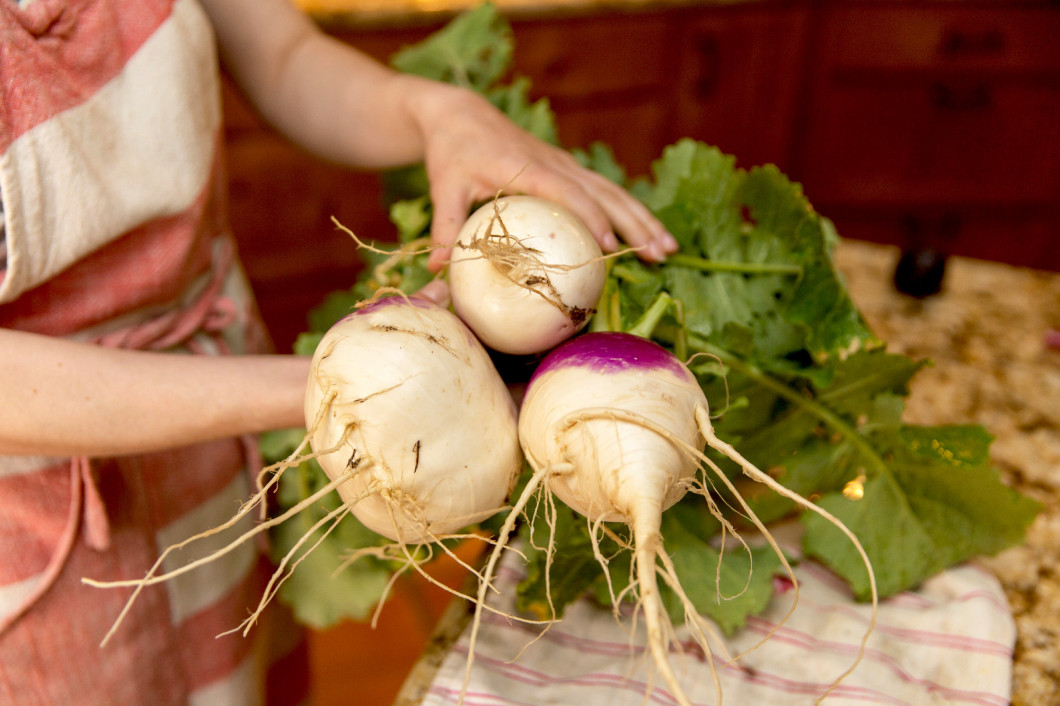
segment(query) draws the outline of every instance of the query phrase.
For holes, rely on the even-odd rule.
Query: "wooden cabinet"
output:
[[[1060,270],[1060,7],[1049,2],[990,0],[767,0],[741,3],[622,4],[623,10],[569,9],[558,15],[511,14],[516,46],[513,71],[532,80],[532,97],[547,97],[556,115],[559,137],[566,147],[583,147],[596,140],[610,145],[630,175],[644,174],[664,147],[685,136],[703,140],[735,155],[741,167],[773,162],[801,183],[817,210],[835,220],[841,235]],[[360,263],[354,247],[329,221],[333,215],[364,238],[393,238],[377,176],[340,170],[299,152],[271,133],[227,89],[226,101],[233,226],[262,310],[281,350],[305,327],[304,313],[327,293],[351,284]],[[445,17],[372,29],[330,22],[324,29],[381,60],[439,28]]]
[[[788,170],[795,137],[795,122],[805,73],[810,12],[808,5],[790,3],[748,3],[686,13],[675,36],[680,51],[673,65],[677,77],[673,90],[677,99],[669,135],[671,141],[687,136],[702,140],[736,156],[739,165],[747,167],[771,162]]]
[[[939,3],[835,4],[824,7],[814,31],[818,48],[805,101],[804,125],[793,170],[818,210],[833,217],[844,235],[1060,270],[1056,228],[1060,194],[1060,137],[1056,127],[1060,112],[1060,10],[1043,5]]]
[[[666,146],[686,136],[701,139],[737,156],[740,163],[747,166],[769,162],[787,165],[802,78],[809,8],[795,3],[769,2],[726,6],[694,6],[550,20],[515,20],[515,71],[532,79],[534,95],[547,97],[556,113],[560,140],[567,147],[584,147],[597,140],[610,145],[631,175],[645,174]]]
[[[672,44],[673,15],[660,13],[621,14],[602,17],[590,15],[565,18],[561,21],[546,19],[516,19],[513,23],[515,49],[513,72],[531,79],[533,97],[547,97],[556,117],[559,140],[567,147],[585,147],[597,140],[613,147],[619,161],[633,174],[645,174],[669,133],[668,123],[674,98],[673,85],[674,48]]]

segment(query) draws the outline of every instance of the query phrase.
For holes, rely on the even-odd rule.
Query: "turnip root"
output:
[[[476,210],[463,225],[451,255],[449,277],[454,310],[486,345],[500,352],[519,355],[537,353],[550,349],[577,332],[587,324],[604,284],[606,270],[600,248],[580,220],[565,207],[535,197],[518,195],[499,197]]]
[[[449,552],[441,540],[502,510],[522,468],[523,459],[518,440],[515,402],[486,352],[468,328],[452,312],[426,300],[402,295],[375,299],[342,319],[325,334],[314,354],[305,400],[306,438],[287,459],[262,471],[259,492],[225,524],[167,548],[144,578],[114,582],[82,581],[100,587],[131,586],[137,588],[104,641],[115,631],[141,589],[181,575],[236,548],[250,538],[286,520],[335,490],[344,502],[319,521],[306,536],[329,530],[349,512],[371,529],[395,542],[394,549],[415,569],[432,553],[429,549],[413,557],[408,544],[435,544]],[[263,502],[285,470],[315,457],[331,482],[279,516],[260,523],[213,554],[167,573],[156,573],[171,551],[229,528]],[[282,560],[257,608],[240,628],[248,631],[289,571],[302,559],[294,558],[304,539]]]
[[[687,626],[709,660],[712,654],[709,624],[698,616],[686,595],[663,548],[660,530],[662,513],[691,490],[701,495],[730,532],[734,529],[719,514],[707,489],[711,481],[697,476],[704,465],[714,471],[714,480],[725,485],[779,556],[794,581],[785,556],[727,478],[703,451],[706,444],[737,462],[746,475],[833,521],[857,547],[868,569],[875,603],[875,583],[869,561],[857,539],[836,518],[784,487],[751,464],[714,434],[704,393],[691,371],[666,349],[646,339],[626,333],[587,333],[562,344],[545,357],[531,378],[520,412],[519,430],[522,447],[534,473],[499,533],[502,542],[539,487],[550,498],[556,496],[598,528],[601,522],[625,523],[631,530],[634,584],[654,664],[679,704],[689,703],[668,657],[672,627],[659,595],[657,579],[661,577],[684,605]],[[486,564],[479,597],[481,602],[504,545],[498,544]],[[467,675],[469,679],[480,612],[473,621]]]
[[[332,480],[353,467],[361,471],[337,490],[362,524],[398,542],[425,543],[491,516],[501,509],[522,468],[514,401],[483,348],[459,319],[446,310],[421,300],[392,297],[377,301],[339,321],[325,336],[315,351],[305,404],[307,424],[326,406],[325,418],[311,433],[311,445],[320,455],[317,460]]]

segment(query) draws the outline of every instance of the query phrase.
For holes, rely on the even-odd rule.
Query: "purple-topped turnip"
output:
[[[633,557],[633,588],[645,621],[648,646],[657,669],[680,705],[689,703],[669,659],[670,639],[673,629],[659,595],[658,578],[662,577],[685,607],[686,625],[708,658],[713,653],[708,641],[713,628],[699,615],[685,593],[664,548],[660,531],[662,513],[690,491],[700,494],[731,533],[735,530],[718,514],[709,490],[710,482],[723,484],[776,552],[794,580],[787,558],[726,476],[704,452],[706,445],[735,461],[747,476],[831,520],[852,540],[872,576],[868,559],[854,535],[836,518],[764,474],[714,433],[705,395],[693,372],[663,346],[630,333],[583,333],[553,350],[540,364],[530,380],[520,411],[519,434],[523,451],[534,472],[523,493],[517,499],[487,563],[479,595],[480,605],[509,531],[538,489],[559,499],[588,519],[595,542],[602,523],[622,523],[630,528]],[[468,665],[469,678],[480,614],[476,614],[472,629]],[[704,465],[714,471],[711,481],[699,475]]]

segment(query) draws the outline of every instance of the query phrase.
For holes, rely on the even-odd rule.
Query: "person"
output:
[[[434,211],[430,267],[440,269],[471,204],[504,187],[562,202],[579,215],[606,251],[617,248],[616,232],[647,259],[660,260],[677,245],[651,213],[617,185],[579,166],[566,152],[534,139],[470,91],[398,73],[320,32],[308,17],[284,0],[3,0],[0,4],[0,554],[0,704],[186,704],[295,703],[305,698],[304,642],[278,612],[244,637],[214,637],[237,626],[259,599],[267,566],[253,545],[141,595],[105,648],[98,645],[122,609],[129,592],[85,587],[80,579],[115,580],[143,577],[164,547],[225,521],[249,494],[248,474],[257,470],[252,434],[300,425],[309,359],[270,352],[225,221],[218,65],[223,64],[260,114],[293,142],[330,161],[353,168],[376,170],[422,162],[427,168]]]

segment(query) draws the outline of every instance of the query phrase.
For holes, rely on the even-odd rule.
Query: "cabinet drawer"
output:
[[[628,176],[637,176],[649,173],[651,162],[658,158],[668,142],[668,132],[666,128],[667,113],[662,106],[650,101],[603,104],[557,105],[557,129],[561,143],[568,148],[584,148],[595,142],[601,142],[611,147],[619,164],[625,168]]]
[[[866,7],[858,2],[857,7],[837,7],[827,11],[823,23],[824,53],[832,58],[832,68],[837,71],[880,70],[960,69],[998,71],[1060,71],[1060,8],[1032,7],[987,8],[964,4],[915,6],[901,4]]]
[[[864,81],[847,85],[830,85],[818,95],[808,121],[800,176],[811,199],[833,202],[875,204],[986,203],[1023,203],[1055,201],[1060,193],[1060,137],[1056,129],[1056,118],[1060,113],[1060,84],[966,78],[943,78],[924,81]]]
[[[746,167],[771,162],[786,169],[806,64],[806,32],[809,22],[809,11],[803,7],[786,5],[763,7],[750,4],[691,14],[675,38],[680,51],[676,66],[676,111],[671,123],[671,141],[687,136],[700,139],[736,156],[740,165]]]
[[[512,22],[516,49],[513,58],[513,72],[531,77],[534,94],[556,99],[620,92],[625,93],[656,89],[667,81],[673,65],[668,59],[669,36],[666,12],[646,14],[610,15],[516,22]]]

